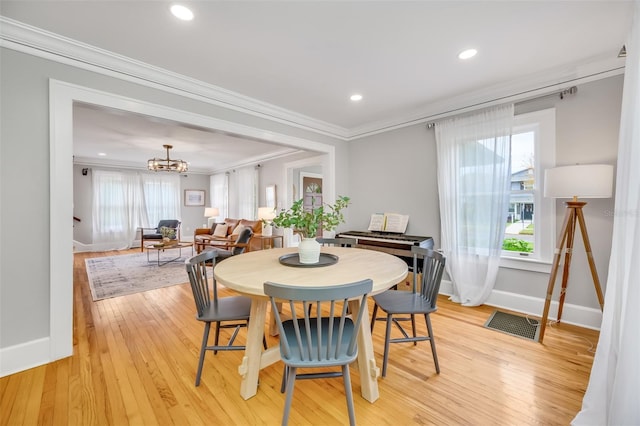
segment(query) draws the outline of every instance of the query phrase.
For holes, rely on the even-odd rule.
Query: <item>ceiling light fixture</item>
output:
[[[477,54],[477,50],[475,49],[467,49],[458,54],[459,59],[468,59],[473,57]]]
[[[352,101],[356,102],[362,100],[363,96],[359,94],[354,94],[350,97],[351,101]]]
[[[154,171],[175,171],[180,173],[188,171],[188,165],[186,161],[180,160],[171,160],[169,156],[169,150],[173,148],[172,145],[163,145],[167,152],[167,156],[165,159],[155,158],[148,160],[148,169]]]
[[[193,20],[194,16],[193,12],[188,8],[184,6],[180,5],[173,5],[170,9],[172,14],[179,19],[187,21]]]

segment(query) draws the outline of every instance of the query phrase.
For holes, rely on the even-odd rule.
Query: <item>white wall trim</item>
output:
[[[550,70],[534,75],[525,76],[519,80],[491,86],[433,103],[409,114],[369,123],[349,129],[319,120],[246,96],[172,72],[16,21],[0,15],[0,46],[8,48],[51,60],[176,94],[316,133],[348,141],[442,118],[508,102],[518,102],[549,94],[577,84],[582,84],[624,73],[624,59],[607,57],[595,58],[567,67]]]
[[[50,357],[50,338],[41,338],[31,341],[0,349],[0,377],[4,377],[15,373],[45,364],[52,361]]]
[[[71,219],[73,202],[73,103],[77,101],[90,103],[168,119],[234,133],[243,136],[266,140],[279,144],[293,146],[326,154],[322,156],[327,178],[325,185],[329,185],[329,191],[335,195],[335,146],[287,135],[268,131],[172,108],[111,94],[93,89],[51,79],[49,83],[50,88],[50,238],[50,316],[49,357],[45,363],[71,355],[73,350],[73,228]],[[26,360],[30,359],[30,354],[23,354]],[[31,364],[26,363],[23,368],[29,368]]]
[[[348,129],[319,120],[216,86],[175,73],[56,34],[4,17],[0,16],[0,46],[87,70],[122,79],[219,106],[309,131],[345,140]]]
[[[545,299],[497,290],[493,290],[485,303],[486,305],[518,312],[530,315],[536,318],[541,318],[544,307]],[[590,329],[599,330],[602,319],[602,313],[600,310],[572,304],[565,303],[563,307],[562,323],[570,324]],[[453,293],[452,283],[448,280],[443,280],[441,284],[440,294],[451,296]],[[558,301],[551,301],[549,320],[555,320],[557,317]]]
[[[613,59],[590,64],[576,65],[575,69],[550,71],[534,79],[529,76],[522,80],[502,85],[492,86],[441,101],[431,103],[419,111],[407,116],[369,123],[359,127],[349,129],[347,140],[353,140],[413,125],[432,122],[456,115],[459,115],[501,104],[522,102],[534,99],[561,91],[575,85],[584,84],[624,73],[624,60],[613,57]]]

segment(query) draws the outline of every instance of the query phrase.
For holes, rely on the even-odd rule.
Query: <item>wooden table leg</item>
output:
[[[369,318],[368,307],[365,302],[364,310],[358,338],[358,356],[357,360],[361,384],[361,393],[363,398],[372,403],[376,401],[379,397],[379,392],[377,380],[380,375],[380,369],[376,366],[370,327],[368,319]],[[358,312],[360,304],[360,300],[353,300],[349,302],[350,306],[351,312]]]
[[[262,346],[268,299],[259,297],[253,297],[251,305],[250,318],[245,353],[241,364],[237,370],[242,377],[240,392],[241,396],[246,400],[255,395],[257,391],[259,373],[261,366]]]

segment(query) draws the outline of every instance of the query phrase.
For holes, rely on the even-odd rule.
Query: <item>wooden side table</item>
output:
[[[261,241],[261,249],[263,250],[267,249],[276,248],[275,243],[278,239],[280,242],[279,248],[283,248],[283,235],[277,235],[265,236],[261,234],[256,234],[251,238]]]

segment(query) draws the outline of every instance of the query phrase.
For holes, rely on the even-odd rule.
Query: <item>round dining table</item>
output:
[[[372,295],[382,292],[397,284],[406,278],[408,271],[407,263],[395,256],[383,252],[365,249],[341,247],[321,247],[324,258],[337,256],[337,262],[324,266],[299,265],[289,262],[281,263],[280,259],[284,256],[290,258],[292,254],[297,253],[297,248],[279,248],[249,252],[230,257],[215,265],[214,274],[218,283],[252,299],[245,353],[238,370],[242,378],[240,392],[243,399],[249,399],[257,393],[259,370],[280,360],[280,353],[278,345],[262,350],[269,300],[263,289],[263,284],[268,281],[288,285],[309,286],[345,284],[371,278],[373,284]],[[358,341],[358,365],[361,381],[361,396],[372,403],[379,398],[377,380],[380,375],[379,368],[376,366],[368,317],[368,310],[365,305]],[[353,300],[352,310],[359,308],[359,300]]]

